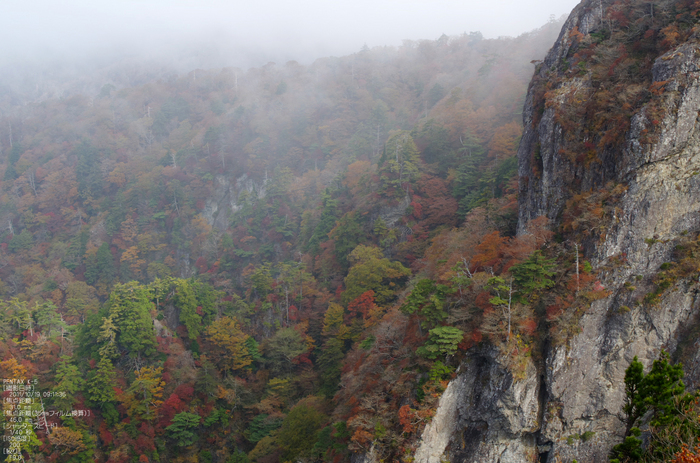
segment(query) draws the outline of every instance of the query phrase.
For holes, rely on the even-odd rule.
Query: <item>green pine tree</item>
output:
[[[173,417],[171,425],[165,428],[170,438],[174,440],[177,445],[181,447],[187,447],[195,443],[199,436],[197,432],[201,418],[199,415],[187,412],[181,412]]]
[[[446,298],[452,291],[448,286],[436,283],[430,279],[422,279],[416,284],[400,310],[408,315],[417,313],[427,326],[432,327],[436,326],[447,317],[447,313],[445,309],[445,302]]]
[[[85,391],[88,398],[93,402],[98,403],[113,402],[116,398],[113,387],[116,376],[112,362],[109,358],[103,357],[98,364],[96,370],[89,374]]]
[[[155,354],[157,343],[150,312],[153,305],[151,301],[151,295],[147,287],[135,282],[131,282],[124,284],[119,284],[114,287],[107,304],[108,310],[107,316],[111,318],[117,330],[116,342],[121,351],[132,357],[149,357]]]
[[[337,209],[337,200],[333,199],[330,190],[326,189],[322,195],[322,211],[318,222],[307,244],[307,250],[313,254],[318,254],[320,251],[320,244],[324,242],[328,239],[328,233],[334,228],[338,214]]]
[[[197,312],[198,303],[194,289],[188,280],[177,280],[175,283],[176,290],[174,299],[176,307],[180,309],[179,321],[187,328],[189,340],[195,340],[199,334],[202,327],[202,317]]]
[[[526,261],[511,267],[510,271],[513,276],[514,282],[518,289],[518,297],[521,301],[525,301],[530,298],[537,295],[541,291],[553,286],[554,282],[550,277],[554,275],[554,259],[549,259],[545,258],[541,251],[537,250],[530,255]]]
[[[618,463],[626,461],[639,461],[647,455],[654,461],[662,461],[656,457],[670,455],[680,450],[682,441],[690,435],[690,440],[696,440],[699,427],[690,421],[687,412],[691,409],[697,395],[685,392],[685,386],[682,380],[684,374],[681,364],[671,365],[668,353],[662,351],[658,359],[654,361],[649,372],[645,376],[643,366],[636,355],[625,373],[625,388],[626,396],[622,410],[625,416],[625,440],[613,448],[610,455],[611,463]],[[643,449],[642,444],[640,427],[647,424],[654,430],[648,446]],[[654,438],[667,434],[671,439],[661,439],[657,442]],[[644,417],[651,413],[647,423],[643,422]],[[668,433],[664,431],[674,429]]]

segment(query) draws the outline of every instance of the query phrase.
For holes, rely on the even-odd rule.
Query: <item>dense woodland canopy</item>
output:
[[[41,391],[66,392],[43,401],[47,410],[90,409],[90,418],[49,418],[50,433],[38,429],[24,446],[28,462],[204,462],[349,461],[351,454],[373,450],[387,461],[410,460],[420,435],[465,350],[495,348],[517,382],[539,343],[565,343],[585,305],[607,294],[570,238],[595,232],[595,225],[621,189],[574,198],[568,210],[570,217],[554,235],[545,219],[533,220],[526,233],[516,237],[517,147],[522,131],[522,106],[534,67],[554,41],[562,24],[554,22],[519,38],[483,39],[480,33],[407,43],[398,48],[364,48],[350,57],[320,59],[308,67],[292,62],[243,71],[232,69],[202,70],[133,87],[117,80],[106,82],[98,94],[80,94],[19,104],[4,94],[9,109],[0,116],[0,305],[0,372],[4,378],[37,379]],[[597,44],[581,44],[582,56],[615,36],[617,15]],[[667,29],[646,38],[653,47],[673,37]],[[600,124],[628,121],[625,106]],[[624,52],[612,68],[637,58]],[[563,126],[576,115],[562,113]]]

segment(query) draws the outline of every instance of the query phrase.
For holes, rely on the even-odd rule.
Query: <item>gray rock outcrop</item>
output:
[[[653,124],[644,105],[635,112],[623,144],[599,153],[600,162],[594,166],[578,164],[562,154],[567,142],[552,105],[535,118],[534,93],[528,95],[524,114],[525,130],[519,150],[520,202],[518,231],[524,232],[528,220],[544,215],[556,222],[572,193],[599,190],[610,182],[626,186],[613,212],[606,216],[597,238],[586,244],[586,254],[610,295],[592,303],[578,323],[579,332],[563,345],[544,345],[540,364],[529,365],[524,379],[516,382],[499,363],[495,350],[471,354],[445,392],[434,420],[425,430],[415,462],[436,463],[440,461],[479,462],[606,462],[610,448],[621,440],[623,427],[619,418],[624,398],[624,372],[635,355],[648,367],[662,349],[674,353],[682,340],[687,346],[687,385],[700,386],[700,343],[688,337],[700,314],[700,287],[697,270],[673,283],[654,305],[645,303],[642,297],[654,288],[653,280],[682,238],[700,233],[700,134],[697,127],[700,110],[700,42],[695,37],[657,58],[652,68],[654,83],[666,85],[662,100],[664,119],[654,122],[657,137],[651,144],[642,136]],[[607,1],[586,0],[575,9],[563,29],[561,35],[536,75],[545,80],[569,52],[573,28],[585,35],[596,29]],[[564,80],[558,91],[571,93],[592,84],[585,75]],[[541,164],[538,178],[532,175],[535,149]]]

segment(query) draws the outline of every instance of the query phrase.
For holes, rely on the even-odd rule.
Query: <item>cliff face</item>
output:
[[[531,84],[525,103],[523,115],[524,130],[518,152],[520,185],[519,200],[519,231],[522,232],[524,225],[530,220],[542,215],[555,218],[563,207],[567,189],[576,178],[590,187],[597,179],[600,183],[599,172],[593,172],[575,165],[559,154],[565,143],[563,129],[556,121],[556,107],[537,108],[538,96]],[[569,53],[572,43],[571,34],[575,30],[583,34],[589,34],[594,27],[600,23],[602,8],[591,8],[592,1],[581,3],[575,8],[566,22],[558,39],[535,74],[534,80],[547,80],[552,73],[556,73],[561,63]],[[562,82],[559,89],[561,95],[567,86],[573,90],[591,84],[581,77]],[[534,170],[539,170],[539,178],[535,178]],[[539,116],[539,123],[535,122]]]
[[[498,363],[496,350],[486,350],[474,353],[464,361],[455,380],[451,381],[440,400],[440,405],[435,415],[424,431],[421,444],[415,455],[416,462],[439,463],[447,458],[451,461],[489,462],[502,461],[532,461],[537,454],[537,441],[541,419],[541,389],[536,367],[532,362],[527,367],[525,379],[515,382],[511,374]]]
[[[645,83],[654,96],[639,99],[616,143],[597,143],[593,162],[566,154],[580,147],[561,117],[562,108],[572,102],[571,95],[593,98],[601,84],[583,65],[574,74],[565,72],[562,63],[570,60],[575,46],[595,34],[601,26],[601,17],[612,2],[583,1],[573,12],[552,50],[537,71],[524,108],[525,130],[519,150],[520,202],[518,230],[523,233],[528,221],[544,214],[559,228],[568,201],[576,195],[604,192],[621,185],[615,204],[607,207],[594,233],[571,233],[565,238],[579,240],[609,296],[591,303],[579,322],[579,332],[563,345],[544,344],[540,361],[529,366],[524,380],[516,381],[500,364],[496,352],[471,353],[444,395],[435,419],[426,429],[415,461],[436,463],[442,460],[469,462],[573,461],[584,462],[606,461],[611,446],[621,441],[623,426],[618,417],[624,400],[624,372],[635,355],[648,367],[663,348],[685,361],[686,383],[695,388],[700,382],[700,354],[692,332],[700,311],[700,287],[697,267],[676,275],[654,301],[644,297],[656,289],[659,276],[676,257],[677,248],[700,231],[700,135],[698,128],[700,105],[700,41],[693,35],[650,61],[650,81]],[[538,87],[547,86],[547,97],[538,92]]]
[[[261,182],[256,182],[245,174],[234,180],[223,175],[219,175],[215,177],[214,187],[211,196],[207,201],[202,215],[212,228],[225,229],[228,225],[229,217],[243,207],[242,205],[246,200],[261,199],[265,197],[266,191],[267,178]]]

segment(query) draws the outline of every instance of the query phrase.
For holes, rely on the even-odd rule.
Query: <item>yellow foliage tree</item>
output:
[[[127,167],[125,163],[117,163],[114,168],[109,174],[107,178],[107,182],[114,184],[118,187],[122,187],[126,182],[126,177]]]
[[[330,303],[328,308],[324,316],[324,321],[322,335],[328,337],[336,337],[340,339],[346,339],[349,333],[349,329],[343,322],[345,310],[340,304]]]
[[[151,420],[155,418],[155,409],[163,403],[162,398],[165,383],[161,378],[162,368],[144,367],[136,371],[136,378],[127,390],[118,398],[124,405],[130,417],[138,417],[145,420]]]
[[[27,380],[27,368],[19,363],[14,357],[13,357],[5,361],[0,362],[0,370],[3,374],[3,379]]]
[[[407,279],[411,275],[411,271],[398,262],[393,262],[383,256],[382,252],[379,248],[360,245],[353,250],[348,259],[352,266],[345,279],[346,291],[342,294],[343,302],[347,303],[352,301],[368,290],[374,290],[377,304],[384,304],[388,302],[395,296],[396,282]]]
[[[86,446],[84,442],[82,433],[65,427],[54,427],[49,436],[49,441],[60,454],[70,456],[76,455],[86,450]]]
[[[211,352],[211,357],[222,372],[239,370],[251,364],[253,360],[249,351],[246,345],[246,340],[250,337],[242,332],[238,324],[237,320],[229,317],[223,317],[211,324],[207,329],[205,333],[208,342],[212,344],[213,348]]]
[[[128,264],[135,277],[140,278],[141,276],[141,269],[146,263],[146,259],[139,259],[139,250],[137,246],[131,246],[122,253],[121,258],[121,262]]]
[[[133,245],[138,234],[138,225],[131,215],[128,213],[126,218],[121,224],[120,231],[119,235],[115,238],[114,243],[121,249],[126,249]]]

